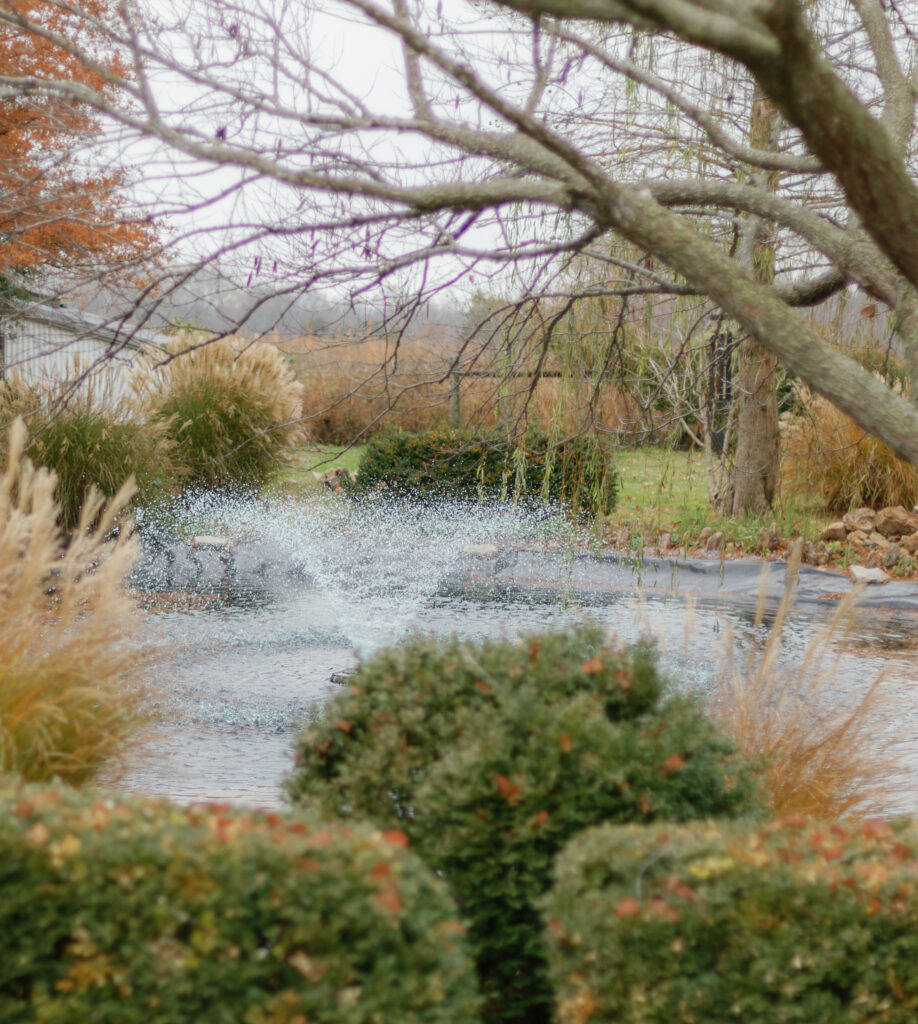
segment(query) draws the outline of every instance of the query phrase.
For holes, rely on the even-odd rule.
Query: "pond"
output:
[[[764,644],[785,585],[786,566],[774,563],[763,586],[761,564],[649,559],[636,563],[596,549],[589,534],[558,513],[501,506],[413,505],[368,501],[358,504],[330,497],[307,502],[203,495],[141,520],[144,554],[134,578],[149,608],[144,628],[163,652],[154,679],[160,720],[147,738],[144,755],[120,783],[127,789],[186,802],[208,800],[275,806],[282,804],[282,779],[292,766],[292,739],[297,727],[326,702],[359,659],[414,632],[475,638],[515,636],[591,619],[626,643],[648,634],[656,638],[672,685],[706,695],[725,660],[754,657]],[[853,700],[881,671],[896,702],[889,714],[889,736],[901,745],[901,761],[915,778],[897,810],[918,812],[918,756],[901,723],[918,720],[915,659],[918,586],[891,583],[867,594],[841,644],[830,645],[833,701]],[[810,644],[828,622],[850,582],[836,574],[805,568],[796,586],[796,600],[782,628],[781,671],[797,672]]]

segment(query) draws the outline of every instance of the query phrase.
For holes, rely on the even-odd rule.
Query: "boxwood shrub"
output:
[[[548,500],[566,505],[576,512],[607,513],[615,507],[620,479],[614,468],[614,447],[611,442],[592,433],[555,442],[539,431],[531,430],[512,444],[504,437],[471,435],[464,431],[440,427],[423,433],[410,433],[399,430],[388,431],[369,440],[356,480],[357,491],[381,488],[398,497],[469,500],[517,497]]]
[[[576,833],[599,822],[671,820],[747,813],[756,807],[751,774],[713,723],[686,699],[661,700],[662,684],[651,648],[616,649],[605,645],[600,631],[586,626],[568,632],[510,642],[466,643],[417,640],[365,663],[351,676],[351,684],[304,733],[299,748],[299,766],[289,784],[290,795],[331,815],[368,817],[382,827],[401,827],[410,837],[413,848],[447,880],[470,924],[470,933],[489,1020],[535,1024],[550,1019],[552,998],[547,975],[543,935],[535,902],[550,884],[554,854]]]
[[[560,1024],[704,1024],[798,1022],[802,1024],[911,1024],[918,1013],[918,830],[913,824],[868,821],[858,825],[831,825],[790,818],[754,828],[706,823],[665,827],[602,827],[578,835],[558,857],[556,885],[543,905],[551,947],[551,972],[557,994],[557,1018]]]
[[[6,786],[0,792],[0,1021],[90,1022],[97,1024],[320,1024],[368,1024],[387,1021],[453,1024],[478,1019],[478,996],[456,908],[440,882],[405,848],[405,835],[268,813],[249,816],[212,805],[183,809],[163,803],[78,796],[70,791]]]

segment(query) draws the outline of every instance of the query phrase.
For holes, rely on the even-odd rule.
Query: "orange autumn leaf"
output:
[[[384,832],[383,837],[386,841],[393,845],[403,848],[409,847],[409,838],[405,832],[399,829],[392,829]]]
[[[616,916],[621,919],[626,919],[632,917],[639,916],[641,912],[641,906],[634,898],[626,897],[619,902],[615,910]]]
[[[684,758],[676,753],[666,758],[660,768],[660,771],[667,776],[675,772],[681,771],[686,767],[686,762]]]
[[[589,675],[599,673],[603,668],[603,661],[597,656],[592,657],[580,665],[580,670]]]
[[[370,872],[370,876],[374,881],[378,881],[391,875],[391,870],[389,864],[384,861],[379,861]]]
[[[530,826],[534,829],[538,829],[544,826],[549,820],[550,816],[548,811],[543,809],[536,814],[530,821]]]
[[[389,885],[374,894],[373,897],[374,902],[384,911],[395,916],[401,913],[403,906],[398,891],[394,885]]]
[[[513,782],[505,776],[501,775],[494,778],[498,792],[506,801],[509,805],[514,805],[518,802],[522,792],[521,787]]]
[[[562,752],[569,752],[573,746],[573,742],[570,736],[563,733],[559,739],[559,746]]]

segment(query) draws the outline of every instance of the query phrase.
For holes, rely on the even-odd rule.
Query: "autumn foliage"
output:
[[[102,160],[90,158],[91,144],[100,138],[100,126],[88,105],[51,98],[23,83],[16,97],[0,102],[0,232],[6,240],[0,248],[0,273],[52,267],[72,267],[85,262],[97,267],[127,261],[148,251],[152,243],[151,227],[131,219],[119,193],[126,183],[126,173],[119,167],[101,169]],[[29,23],[32,31],[20,31],[9,25],[0,25],[0,77],[11,79],[64,81],[114,97],[114,88],[105,82],[104,72],[123,73],[119,57],[104,46],[102,27],[116,16],[116,0],[83,0],[78,9],[49,0],[1,0],[0,14]],[[99,71],[89,68],[54,40],[54,35],[98,50]]]

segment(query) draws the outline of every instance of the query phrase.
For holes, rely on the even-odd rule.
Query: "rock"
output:
[[[763,527],[760,531],[758,538],[758,548],[770,551],[776,551],[780,546],[781,541],[776,529],[776,525],[774,522],[770,528]]]
[[[866,568],[870,569],[875,568],[879,565],[880,559],[880,553],[875,550],[870,552],[864,564]]]
[[[884,568],[889,569],[893,568],[900,560],[902,556],[902,551],[898,544],[892,542],[888,549],[883,553],[881,561]]]
[[[659,549],[662,554],[669,550],[672,546],[671,533],[665,532],[660,534],[658,542]]]
[[[911,512],[900,506],[882,508],[876,515],[875,524],[875,529],[886,537],[896,539],[914,533],[918,528],[918,514]]]
[[[727,558],[733,558],[736,552],[736,547],[735,543],[731,541],[726,544],[724,548],[724,556]]]
[[[830,524],[823,532],[822,539],[826,541],[845,541],[847,530],[843,521],[839,520]]]
[[[803,539],[798,537],[789,542],[786,557],[789,562],[795,559],[804,560],[805,547]]]
[[[329,680],[332,684],[339,685],[343,685],[347,684],[352,674],[353,670],[344,670],[340,671],[335,671],[330,675]]]
[[[870,568],[855,565],[849,568],[850,577],[855,584],[883,584],[888,582],[890,578],[887,573],[878,567]]]
[[[843,518],[843,522],[848,532],[859,530],[869,533],[873,530],[875,518],[875,513],[872,509],[865,507],[861,507],[846,514]]]
[[[483,543],[479,544],[469,544],[464,547],[464,553],[480,558],[489,558],[494,557],[499,553],[500,549],[497,544],[489,543]]]
[[[700,533],[697,542],[698,546],[705,546],[708,540],[714,532],[713,527],[704,527]]]
[[[225,550],[230,548],[233,545],[229,538],[222,536],[216,536],[202,535],[192,537],[191,542],[192,547],[197,550],[210,549]]]
[[[867,544],[884,552],[889,547],[891,542],[882,534],[875,530],[867,537]]]
[[[724,535],[722,531],[718,531],[710,534],[705,541],[705,550],[709,552],[719,551],[723,547],[724,541]]]
[[[815,544],[811,541],[805,541],[802,559],[806,564],[813,565],[818,564],[818,559],[819,553]]]
[[[910,555],[918,554],[918,530],[916,532],[904,538],[899,542],[903,550]]]

